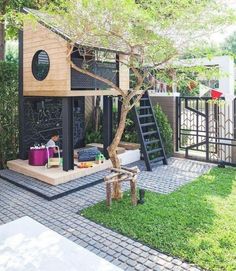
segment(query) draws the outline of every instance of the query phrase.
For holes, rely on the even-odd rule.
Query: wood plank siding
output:
[[[110,95],[115,96],[119,95],[115,89],[97,90],[71,90],[71,68],[69,62],[67,61],[68,47],[68,42],[58,35],[46,27],[37,22],[32,25],[26,24],[25,23],[23,31],[23,96],[39,96],[66,97],[75,96],[73,97],[83,96],[87,96]],[[40,50],[46,51],[49,57],[50,65],[48,75],[44,80],[40,81],[35,78],[32,72],[32,61],[35,53]],[[124,90],[129,90],[129,69],[123,64],[119,64],[119,85]],[[120,54],[119,57],[123,62],[127,61],[127,56]]]
[[[23,65],[24,70],[23,72],[24,82],[23,84],[24,92],[23,92],[25,96],[69,96],[70,90],[70,66],[67,60],[67,55],[68,49],[66,41],[58,35],[36,22],[33,26],[28,24],[24,26],[23,39],[24,44]],[[32,61],[34,54],[39,50],[45,50],[49,56],[50,64],[49,72],[47,76],[44,80],[40,81],[36,80],[33,75],[32,70]]]
[[[128,59],[128,56],[123,54],[119,54],[119,61],[121,62],[119,66],[119,86],[121,89],[126,91],[129,90],[130,86],[130,77],[129,68],[124,64],[121,63],[127,63]]]

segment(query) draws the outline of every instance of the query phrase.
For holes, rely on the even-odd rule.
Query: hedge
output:
[[[17,63],[15,63],[0,61],[0,168],[4,168],[6,165],[6,161],[16,158],[18,150],[18,88],[18,75]]]

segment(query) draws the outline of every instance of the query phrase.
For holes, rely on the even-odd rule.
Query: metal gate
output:
[[[185,158],[191,158],[204,161],[217,163],[222,162],[229,165],[236,165],[236,98],[232,103],[224,100],[225,99],[214,100],[210,98],[188,97],[177,97],[176,105],[177,117],[176,142],[176,151],[185,150]]]

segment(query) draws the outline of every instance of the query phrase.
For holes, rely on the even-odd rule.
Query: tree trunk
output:
[[[121,140],[121,138],[125,128],[126,120],[129,109],[128,107],[123,104],[122,105],[121,110],[120,121],[116,132],[113,140],[111,144],[108,148],[109,157],[110,157],[112,164],[114,168],[120,168],[120,162],[116,151],[119,144]],[[115,183],[113,187],[113,193],[112,197],[115,199],[122,199],[121,184],[117,183]]]
[[[0,61],[4,61],[5,57],[5,26],[4,22],[0,22]]]

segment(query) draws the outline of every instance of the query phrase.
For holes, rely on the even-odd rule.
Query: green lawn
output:
[[[104,201],[81,212],[86,217],[126,235],[141,241],[161,251],[189,261],[203,268],[211,270],[230,271],[236,270],[236,168],[228,168],[224,169],[214,168],[207,174],[200,177],[195,181],[168,195],[164,195],[148,192],[146,194],[146,203],[133,208],[130,203],[130,198],[128,194],[125,194],[123,201],[113,202],[111,209],[107,209]]]

